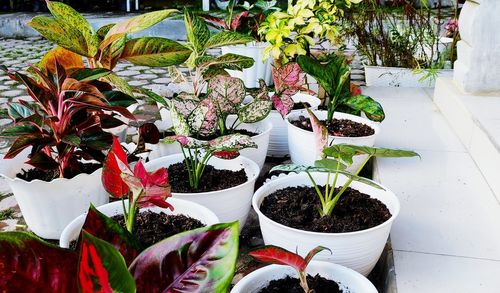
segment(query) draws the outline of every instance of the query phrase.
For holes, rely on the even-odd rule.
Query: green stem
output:
[[[320,199],[320,201],[323,208],[325,205],[325,201],[322,193],[315,181],[311,174],[307,171],[306,172],[306,173],[309,177]]]
[[[131,233],[133,233],[133,227],[135,222],[136,216],[137,202],[141,194],[139,194],[133,201],[129,209],[126,225],[127,230]],[[130,204],[130,196],[129,198],[129,206]]]
[[[191,169],[189,163],[190,165],[190,160],[188,160],[188,159],[185,152],[184,147],[181,147],[182,153],[184,158],[184,162],[188,170],[188,174],[189,182],[190,186],[193,186],[193,178]]]

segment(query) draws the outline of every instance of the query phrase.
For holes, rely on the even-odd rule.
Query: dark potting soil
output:
[[[260,290],[259,293],[303,293],[304,291],[300,285],[299,279],[288,276],[281,279],[271,281],[268,286]],[[316,293],[339,293],[344,292],[335,281],[326,279],[322,277],[318,274],[314,276],[308,275],[307,277],[307,281],[310,291]]]
[[[44,170],[37,168],[33,168],[26,171],[26,170],[22,169],[20,173],[16,174],[16,177],[24,180],[29,182],[37,179],[49,182],[59,177],[59,170]],[[93,163],[80,163],[80,167],[77,169],[81,172],[77,172],[70,170],[64,173],[64,178],[70,179],[78,175],[83,173],[87,174],[91,174],[102,166],[101,164]]]
[[[357,122],[347,119],[336,119],[334,118],[332,122],[326,125],[330,135],[342,137],[360,137],[373,135],[375,132],[375,130],[369,126],[365,124]],[[299,120],[291,121],[292,124],[302,129],[309,131],[313,131],[310,119],[304,116],[299,116]],[[326,120],[320,121],[325,125]]]
[[[162,212],[160,213],[156,213],[149,211],[138,212],[136,218],[136,222],[134,226],[134,234],[143,247],[148,247],[166,238],[185,231],[191,230],[205,226],[205,225],[198,220],[184,215],[168,215]],[[113,220],[119,223],[122,227],[126,228],[125,220],[123,215],[117,215],[112,217]]]
[[[201,179],[198,190],[193,189],[189,184],[189,178],[187,169],[183,161],[169,166],[168,168],[169,180],[172,192],[181,193],[203,192],[216,191],[226,189],[240,185],[247,182],[248,178],[243,168],[237,171],[215,169],[212,165],[207,165]]]
[[[321,204],[318,196],[313,187],[301,186],[297,187],[288,187],[284,189],[278,190],[265,198],[260,207],[261,212],[274,221],[289,227],[307,231],[331,233],[353,232],[368,229],[374,227],[383,223],[391,217],[391,213],[382,202],[352,188],[348,188],[340,198],[335,207],[331,216],[320,217],[318,210]],[[320,190],[324,190],[324,186],[319,186]]]
[[[293,109],[291,110],[299,110],[307,108],[310,108],[311,107],[310,103],[306,102],[302,102],[298,103],[294,103]]]

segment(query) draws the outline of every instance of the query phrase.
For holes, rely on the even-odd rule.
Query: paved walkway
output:
[[[379,100],[383,105],[388,118],[383,122],[381,134],[376,144],[380,146],[415,150],[421,155],[422,159],[381,159],[377,161],[376,177],[399,197],[401,204],[401,212],[394,224],[391,235],[396,273],[396,279],[398,292],[408,293],[435,292],[446,293],[499,292],[500,284],[500,233],[500,205],[479,169],[448,123],[432,101],[432,90],[405,88],[371,88],[366,89],[365,93]]]

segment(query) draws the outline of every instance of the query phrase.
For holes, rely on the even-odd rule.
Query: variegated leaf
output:
[[[37,67],[41,68],[46,75],[48,72],[55,73],[56,64],[56,60],[62,67],[66,69],[79,68],[83,68],[84,66],[83,61],[81,56],[73,52],[59,46],[49,51],[43,56],[42,60],[38,63]]]
[[[141,38],[133,39],[126,42],[121,58],[131,62],[132,64],[156,67],[165,67],[174,65],[178,65],[186,61],[191,53],[191,50],[177,42],[165,38],[155,37],[143,37]]]
[[[217,76],[209,81],[208,90],[208,98],[212,100],[221,114],[233,114],[237,113],[238,108],[244,99],[245,95],[245,87],[243,82],[241,79],[228,76]]]
[[[201,102],[195,98],[193,94],[189,94],[184,92],[181,92],[178,96],[173,99],[172,100],[172,106],[176,108],[179,113],[184,117],[187,118],[198,105]]]
[[[172,136],[164,138],[163,141],[164,143],[171,144],[176,142],[180,143],[183,147],[185,147],[193,149],[200,148],[204,148],[208,147],[208,142],[200,140],[198,140],[194,138],[182,135],[175,135],[177,136]]]
[[[215,132],[217,124],[217,113],[215,105],[211,99],[205,99],[199,103],[199,104],[191,113],[188,117],[187,120],[188,125],[191,132],[202,136],[207,136],[212,134]]]
[[[276,90],[278,92],[282,92],[288,89],[293,89],[297,90],[304,86],[305,78],[305,74],[297,63],[293,63],[291,62],[279,68],[275,67],[272,68],[273,79],[275,84]]]
[[[254,123],[262,120],[266,118],[272,109],[273,104],[270,100],[256,99],[250,103],[242,108],[238,112],[238,118],[241,122],[248,123]]]
[[[287,90],[285,90],[285,91],[279,94],[275,93],[272,97],[273,105],[274,103],[274,108],[280,113],[283,118],[293,109],[294,103],[292,96],[295,92]]]
[[[191,44],[193,51],[199,52],[203,51],[205,45],[210,37],[210,32],[207,25],[204,20],[197,16],[192,14],[185,8],[184,15],[184,20],[185,24],[188,43]]]
[[[170,107],[170,111],[172,123],[172,125],[174,132],[178,135],[188,136],[190,133],[189,126],[187,123],[186,118],[174,107]]]
[[[113,74],[110,74],[105,77],[104,78],[120,91],[132,96],[133,96],[133,88],[129,85],[127,81],[126,81],[117,75],[112,73]]]
[[[252,138],[246,135],[238,134],[230,134],[232,135],[227,135],[219,137],[209,141],[210,151],[212,152],[235,151],[239,151],[246,148],[257,148],[257,144],[252,140]]]
[[[329,137],[328,130],[321,122],[312,111],[308,108],[307,109],[308,115],[309,115],[313,132],[315,137],[316,151],[316,158],[320,158],[324,156],[323,152],[324,148],[328,146],[328,139]]]
[[[127,40],[125,36],[121,36],[123,37],[119,38],[109,46],[103,48],[100,57],[99,61],[102,67],[112,70],[115,67],[119,60],[124,50],[125,46],[125,44]]]
[[[225,46],[235,45],[240,44],[245,44],[254,41],[253,37],[236,32],[232,31],[223,31],[210,37],[207,41],[205,45],[205,49],[214,48]]]
[[[187,80],[183,73],[175,66],[169,66],[167,69],[169,75],[173,83],[180,83],[187,82]]]

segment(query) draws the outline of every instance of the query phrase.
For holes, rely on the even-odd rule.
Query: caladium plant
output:
[[[338,201],[353,181],[357,181],[377,188],[383,189],[379,184],[365,178],[358,176],[364,167],[372,157],[414,157],[420,155],[413,151],[362,146],[358,146],[346,144],[340,144],[328,146],[328,131],[311,111],[309,112],[316,140],[317,153],[320,153],[322,158],[316,161],[314,166],[309,166],[289,164],[281,165],[275,167],[270,171],[304,172],[308,175],[314,187],[322,206],[317,209],[322,217],[331,215]],[[365,159],[357,170],[353,174],[344,170],[353,163],[353,157],[357,155],[365,155]],[[328,174],[324,186],[324,190],[321,190],[319,186],[311,174],[311,172],[323,172]],[[339,173],[349,178],[341,187],[336,188]],[[333,182],[330,180],[333,175]]]
[[[119,91],[113,91],[110,85],[97,79],[110,73],[108,70],[94,69],[66,69],[56,60],[53,66],[53,73],[49,68],[45,68],[45,73],[36,67],[30,67],[35,76],[35,80],[22,73],[9,71],[2,67],[10,78],[19,82],[25,86],[33,102],[23,100],[8,103],[8,113],[14,124],[0,131],[0,136],[15,137],[14,141],[4,158],[9,159],[14,157],[26,148],[31,147],[31,152],[27,163],[42,170],[58,170],[59,177],[67,177],[71,174],[78,174],[82,172],[80,161],[93,159],[102,162],[104,158],[104,151],[108,149],[112,142],[112,135],[102,129],[115,127],[124,124],[117,116],[123,116],[129,119],[136,119],[125,107],[135,102],[135,99]]]
[[[331,252],[331,250],[327,248],[322,246],[318,246],[310,251],[305,258],[304,258],[297,254],[289,251],[280,247],[269,245],[262,248],[257,249],[250,252],[249,251],[249,255],[259,261],[266,263],[290,266],[296,270],[299,276],[300,285],[303,289],[305,293],[309,293],[314,292],[309,289],[307,281],[307,275],[306,270],[308,265],[314,256],[320,252],[326,250]]]
[[[63,249],[42,240],[31,234],[23,232],[0,232],[0,276],[0,290],[7,292],[33,292],[37,291],[54,292],[178,292],[187,290],[189,292],[226,292],[234,274],[238,251],[238,223],[219,224],[189,231],[172,236],[146,249],[128,262],[113,245],[90,234],[83,229],[78,251]]]
[[[127,230],[132,233],[138,209],[144,207],[153,206],[153,205],[173,210],[173,206],[168,203],[166,199],[171,196],[167,169],[161,168],[151,173],[147,172],[141,160],[136,163],[133,172],[132,171],[127,161],[127,155],[115,136],[113,145],[107,155],[104,165],[102,175],[102,182],[105,189],[110,195],[116,198],[121,198],[124,204],[124,197],[128,197],[128,208],[123,204],[123,212],[126,223]]]
[[[329,54],[316,58],[304,55],[297,58],[297,61],[303,71],[313,76],[324,89],[328,96],[327,105],[328,112],[326,122],[327,124],[332,122],[335,110],[340,110],[352,113],[358,115],[362,112],[371,120],[379,122],[384,120],[385,114],[381,105],[370,97],[362,94],[361,89],[350,82],[351,69],[345,56],[337,54]]]

